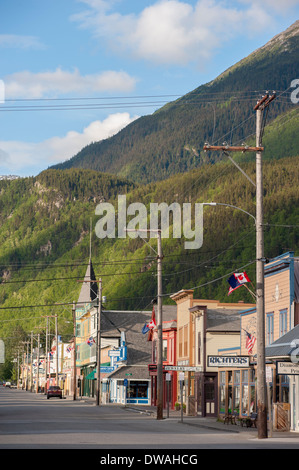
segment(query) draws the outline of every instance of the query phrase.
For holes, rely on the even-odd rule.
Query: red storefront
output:
[[[163,343],[162,347],[163,353],[163,408],[166,409],[169,401],[169,408],[173,410],[177,399],[177,372],[175,371],[167,370],[167,366],[176,366],[176,337],[177,331],[176,320],[163,321]],[[156,407],[157,387],[157,364],[156,360],[157,356],[156,352],[157,348],[157,332],[155,331],[153,335],[152,346],[152,364],[149,364],[149,374],[151,378],[151,405]]]

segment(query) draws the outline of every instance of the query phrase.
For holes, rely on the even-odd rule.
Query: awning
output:
[[[90,380],[96,379],[95,378],[95,376],[96,370],[95,370],[91,372],[85,377],[85,379]]]
[[[88,380],[92,380],[96,379],[95,374],[97,373],[97,369],[94,369],[93,371],[88,374],[88,375],[84,378]],[[110,362],[106,362],[108,363],[102,363],[101,366],[101,370],[103,369],[104,371],[105,367],[106,367],[110,366]]]

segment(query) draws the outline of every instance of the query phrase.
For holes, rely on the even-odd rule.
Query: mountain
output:
[[[162,180],[172,175],[196,168],[206,163],[213,163],[222,159],[222,154],[204,153],[202,149],[205,142],[222,144],[224,140],[231,144],[246,142],[255,131],[255,114],[253,109],[256,103],[267,90],[277,92],[277,97],[268,109],[267,124],[279,116],[293,111],[294,105],[291,101],[291,82],[297,77],[299,66],[299,20],[289,28],[276,36],[265,45],[225,71],[214,80],[198,88],[179,99],[161,108],[151,115],[141,117],[112,137],[108,139],[90,144],[69,160],[51,168],[56,169],[77,168],[92,169],[115,174],[140,183]],[[295,131],[296,142],[287,141],[282,156],[294,156],[298,147],[298,126]]]
[[[0,301],[0,338],[16,337],[18,332],[29,332],[37,326],[45,328],[45,316],[59,314],[59,332],[67,338],[72,337],[72,322],[71,303],[77,302],[84,277],[91,256],[96,278],[102,278],[103,293],[107,298],[106,309],[145,309],[157,294],[155,239],[145,241],[131,238],[96,238],[95,227],[100,217],[95,213],[97,205],[102,202],[110,202],[117,209],[117,195],[126,194],[127,204],[142,202],[149,212],[151,202],[190,203],[215,201],[235,205],[255,215],[255,188],[231,162],[223,161],[216,165],[208,164],[186,173],[173,176],[166,180],[145,185],[134,185],[117,177],[90,170],[73,169],[61,171],[48,169],[36,177],[0,181],[0,274],[1,278]],[[195,250],[185,249],[185,238],[163,238],[163,303],[170,303],[169,294],[184,288],[195,288],[196,298],[213,298],[223,301],[252,301],[247,290],[239,289],[228,298],[228,274],[237,269],[245,269],[251,280],[255,283],[255,228],[252,218],[241,212],[223,207],[205,207],[203,246]],[[299,222],[299,167],[295,158],[264,161],[265,256],[271,258],[291,249],[299,254],[298,226]],[[254,179],[255,162],[246,162],[241,166]]]

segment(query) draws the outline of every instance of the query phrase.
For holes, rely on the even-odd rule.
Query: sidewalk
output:
[[[171,419],[186,425],[224,432],[240,434],[238,433],[246,433],[250,439],[258,438],[258,432],[257,428],[253,427],[248,428],[239,424],[225,424],[216,418],[196,416],[187,416],[184,413],[182,418],[181,415],[181,411],[169,410],[169,417],[167,417],[167,410],[163,410],[163,419]],[[297,439],[299,443],[299,432],[285,431],[272,431],[272,437],[270,431],[268,431],[268,439],[278,439],[282,440],[287,439]],[[149,414],[154,418],[156,418],[156,407],[150,407],[132,406],[128,405],[125,407],[129,410]]]
[[[258,430],[253,427],[248,428],[239,424],[225,424],[216,418],[211,417],[191,416],[187,416],[184,412],[182,418],[181,411],[169,410],[169,418],[167,415],[167,410],[163,409],[163,420],[169,420],[186,425],[199,427],[226,433],[245,434],[250,439],[258,439]],[[156,419],[157,408],[153,406],[130,405],[130,404],[125,405],[114,403],[102,404],[102,406],[108,406],[119,407],[126,410],[131,411],[148,416],[150,416],[154,419]],[[270,432],[268,430],[268,439],[280,440],[280,442],[297,439],[299,444],[299,432],[285,431],[272,431],[272,436],[270,436]],[[80,397],[76,400],[92,405],[95,405],[95,398],[89,397]]]

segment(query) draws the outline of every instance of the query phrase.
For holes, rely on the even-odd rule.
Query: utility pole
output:
[[[97,386],[96,405],[99,406],[101,405],[101,376],[100,372],[101,360],[101,324],[102,302],[102,281],[100,278],[99,280],[98,300],[97,307]]]
[[[265,310],[264,287],[264,238],[263,215],[263,181],[262,158],[262,153],[257,150],[256,157],[256,299],[257,321],[257,401],[258,423],[258,439],[267,438],[267,404],[266,381],[265,358]],[[263,111],[275,97],[274,93],[270,98],[267,94],[259,101],[255,107],[256,115],[256,146],[260,147],[262,139],[262,117]]]
[[[30,390],[32,393],[33,383],[33,330],[31,333],[31,357],[30,364],[31,362],[30,375]]]
[[[36,393],[38,393],[39,389],[39,368],[40,352],[40,333],[38,333],[38,338],[37,355],[37,375],[36,382],[37,380],[36,387]]]
[[[162,324],[163,326],[162,309],[162,263],[163,255],[162,250],[161,229],[126,229],[127,232],[157,232],[157,252],[149,245],[150,248],[156,253],[157,257],[157,296],[158,304],[157,327],[157,420],[163,419],[163,356],[162,351],[163,337]]]
[[[266,384],[265,361],[265,318],[264,295],[264,244],[263,221],[263,183],[262,160],[262,153],[264,149],[262,146],[262,115],[264,110],[275,98],[275,93],[269,97],[268,92],[256,105],[254,109],[256,112],[256,147],[250,147],[246,146],[238,147],[229,146],[225,145],[221,146],[211,146],[205,143],[204,150],[221,150],[225,152],[229,151],[256,152],[256,226],[256,301],[257,323],[257,405],[258,418],[257,423],[259,439],[267,438],[267,407]],[[249,177],[245,175],[250,181]]]
[[[72,312],[73,318],[73,364],[73,399],[75,402],[76,398],[76,391],[77,387],[76,374],[76,317],[75,302],[73,302]]]
[[[56,344],[56,386],[58,386],[58,363],[59,365],[58,358],[58,318],[56,313],[55,318],[55,326]]]
[[[158,331],[157,358],[157,420],[163,419],[163,357],[162,353],[163,349],[162,347],[163,343],[162,318],[162,254],[161,231],[162,230],[158,230],[157,235],[158,236],[157,243],[158,252],[157,261],[157,279],[158,283],[157,287],[158,307],[158,316],[157,327]]]
[[[47,394],[47,383],[48,365],[48,328],[49,320],[47,315],[46,320],[46,339],[45,356],[46,360],[45,361],[45,381],[44,394]]]

